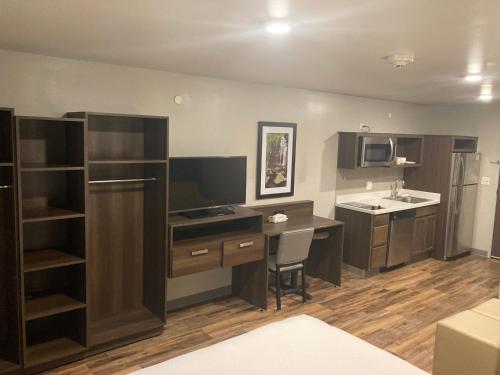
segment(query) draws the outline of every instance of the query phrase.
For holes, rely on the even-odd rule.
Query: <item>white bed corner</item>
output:
[[[325,374],[350,375],[430,375],[411,364],[356,337],[319,320],[306,315],[299,315],[282,321],[269,324],[242,335],[229,339],[206,348],[189,353],[133,373],[137,375],[251,375],[275,374],[298,375],[310,374],[321,375]]]

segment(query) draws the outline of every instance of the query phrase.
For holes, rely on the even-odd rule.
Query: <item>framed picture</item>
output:
[[[293,196],[294,192],[296,133],[297,125],[292,123],[258,122],[258,144],[257,167],[257,182],[256,197],[259,199]]]

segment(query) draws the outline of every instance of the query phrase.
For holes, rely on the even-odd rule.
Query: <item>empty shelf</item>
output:
[[[85,307],[85,304],[66,295],[62,294],[53,294],[45,296],[34,298],[25,302],[25,320],[32,320],[74,310],[80,309]]]
[[[29,251],[25,252],[24,257],[24,272],[30,272],[67,266],[84,263],[86,261],[83,259],[78,257],[61,251],[48,249],[49,250],[43,250]]]
[[[0,162],[0,167],[13,167],[14,164],[11,162]]]
[[[39,364],[48,362],[76,354],[85,350],[85,347],[68,338],[64,337],[48,341],[40,344],[29,346],[27,348],[27,366],[33,366]]]
[[[115,159],[111,159],[109,160],[89,160],[89,164],[156,164],[167,163],[166,159]]]
[[[84,214],[73,211],[67,209],[48,207],[42,208],[29,208],[23,209],[23,222],[34,222],[41,221],[58,220],[72,218],[84,217]]]
[[[62,164],[53,164],[33,163],[26,163],[21,165],[21,171],[25,172],[34,171],[39,171],[37,172],[46,171],[65,171],[84,170],[83,166],[76,165]]]

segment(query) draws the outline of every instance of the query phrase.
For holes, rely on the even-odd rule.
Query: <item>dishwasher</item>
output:
[[[414,227],[416,212],[415,208],[409,210],[399,211],[390,214],[390,223],[389,246],[387,256],[387,267],[392,267],[406,262],[410,260],[413,243]]]

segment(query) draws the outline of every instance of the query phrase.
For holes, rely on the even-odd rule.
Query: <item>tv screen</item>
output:
[[[197,210],[231,205],[242,204],[246,203],[246,157],[193,157],[171,158],[169,164],[169,212],[177,212]]]

